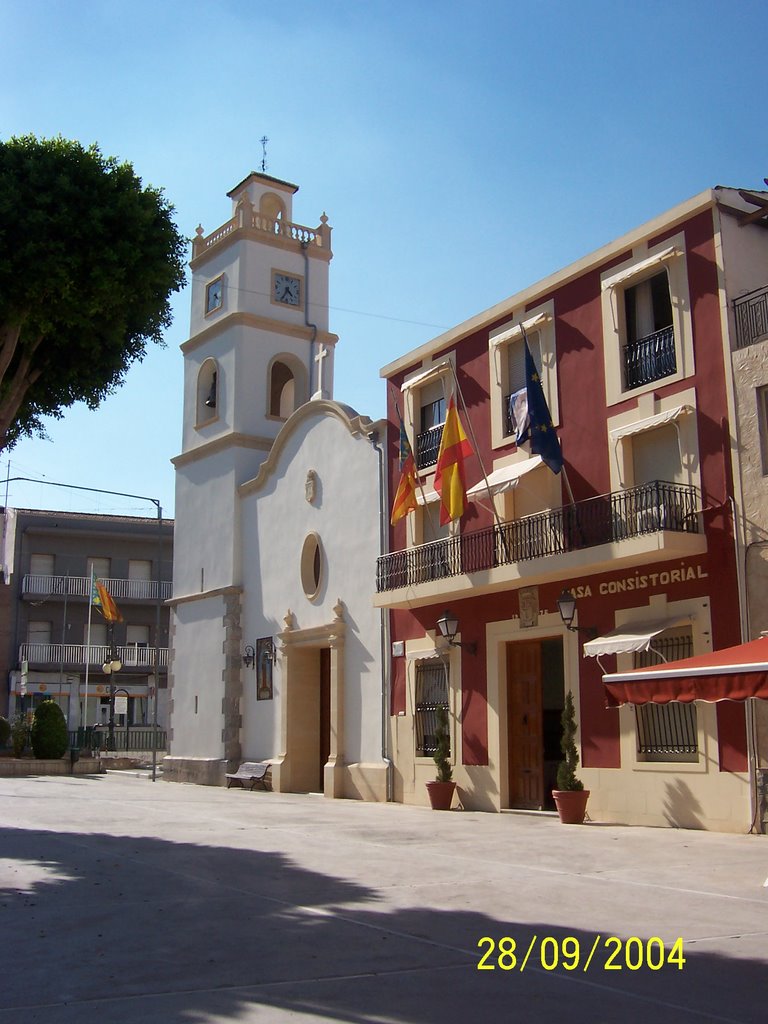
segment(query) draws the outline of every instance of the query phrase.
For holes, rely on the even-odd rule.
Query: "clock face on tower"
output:
[[[273,276],[273,295],[274,301],[290,306],[299,307],[301,303],[301,282],[299,278],[283,273],[275,272]]]
[[[221,277],[207,285],[206,294],[206,313],[209,313],[221,307],[223,302],[223,282]]]

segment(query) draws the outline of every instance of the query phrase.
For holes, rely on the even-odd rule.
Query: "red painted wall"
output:
[[[663,396],[696,386],[703,503],[710,508],[704,515],[708,552],[705,557],[684,563],[706,574],[670,588],[670,599],[710,598],[714,648],[740,642],[738,592],[732,524],[727,498],[730,481],[726,391],[712,217],[708,210],[684,224],[696,375],[668,385],[660,381],[656,393]],[[536,304],[553,297],[555,309],[561,441],[567,474],[576,500],[610,491],[610,454],[606,441],[606,416],[600,272],[629,257],[627,253],[536,300]],[[450,601],[451,608],[460,618],[463,640],[479,642],[476,657],[462,651],[462,728],[465,764],[486,764],[488,755],[485,623],[511,617],[518,612],[517,594],[512,592]],[[605,708],[601,670],[595,659],[581,659],[579,680],[583,766],[588,767],[618,767],[620,762],[618,714]],[[486,470],[505,450],[490,449],[488,334],[497,323],[473,334],[456,345],[457,375]],[[670,586],[657,580],[640,590],[600,595],[600,585],[630,573],[623,571],[539,587],[540,608],[554,611],[561,588],[589,583],[593,595],[579,600],[579,620],[604,632],[614,628],[616,610],[644,605],[652,594],[665,592]],[[746,736],[744,710],[740,705],[718,705],[721,769],[740,772],[746,769]],[[392,639],[423,637],[425,630],[434,630],[446,603],[426,608],[392,612]],[[388,390],[390,494],[394,495],[399,477],[397,461],[398,433],[394,399],[405,375],[399,375]],[[405,709],[405,659],[392,659],[392,713]],[[471,505],[461,524],[462,531],[478,529],[489,524],[490,514]],[[642,567],[636,575],[650,578],[680,567],[666,561]],[[390,551],[405,548],[405,522],[391,530]],[[467,461],[467,480],[470,485],[482,477],[477,457]],[[611,414],[636,407],[636,399],[631,396],[609,410]],[[677,225],[648,243],[660,242],[682,229]]]

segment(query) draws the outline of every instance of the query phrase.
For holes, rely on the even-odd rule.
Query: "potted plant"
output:
[[[450,741],[449,722],[447,709],[439,706],[436,710],[436,725],[435,732],[436,748],[433,758],[437,767],[437,775],[435,780],[426,784],[432,810],[449,810],[452,802],[456,784],[452,779],[452,768],[450,762]]]
[[[557,777],[558,789],[551,791],[562,823],[569,824],[581,824],[584,820],[587,802],[590,794],[576,774],[579,763],[579,757],[575,742],[576,727],[574,701],[570,689],[566,695],[564,707],[561,718],[562,728],[561,748],[563,759],[558,766]]]

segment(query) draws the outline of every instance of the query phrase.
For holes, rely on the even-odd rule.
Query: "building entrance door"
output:
[[[543,806],[543,759],[541,671],[540,644],[535,641],[531,642],[508,644],[507,649],[507,702],[509,797],[511,807],[539,809]]]
[[[564,700],[564,689],[562,643],[560,639],[544,639],[507,644],[507,738],[509,807],[525,809],[547,809],[554,806],[550,791],[555,787],[557,765],[560,758],[561,716]]]
[[[319,731],[319,792],[324,792],[324,768],[330,755],[331,723],[331,678],[330,651],[329,647],[320,650],[320,686]]]

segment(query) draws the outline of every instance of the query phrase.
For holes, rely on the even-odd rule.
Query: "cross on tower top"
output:
[[[262,173],[266,173],[267,166],[266,157],[266,146],[269,140],[265,135],[260,140],[262,147],[263,153],[262,158],[261,169]]]
[[[325,391],[323,385],[323,371],[324,361],[327,357],[329,353],[327,347],[321,342],[318,347],[317,353],[313,359],[317,365],[317,389],[313,395],[313,399],[320,399],[326,397]]]

